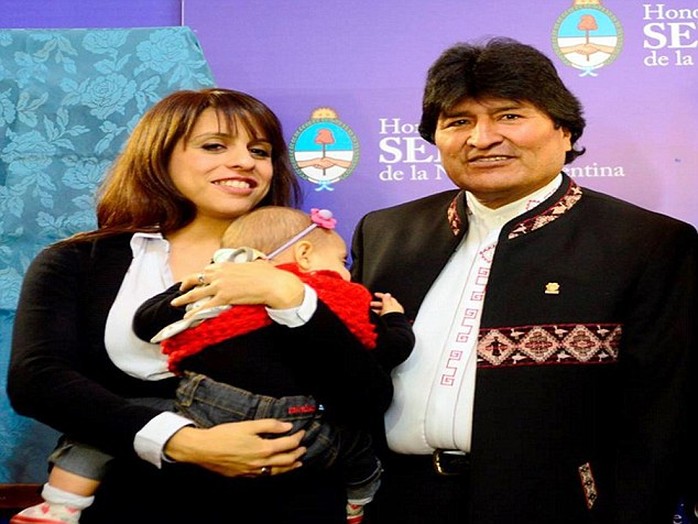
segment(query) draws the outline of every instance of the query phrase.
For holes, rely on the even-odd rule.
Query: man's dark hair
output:
[[[451,109],[464,98],[481,99],[493,97],[531,103],[550,117],[556,126],[570,130],[572,149],[566,153],[565,165],[584,153],[584,148],[576,149],[575,144],[582,134],[586,123],[580,102],[567,88],[559,77],[555,67],[549,58],[533,47],[508,38],[494,38],[482,45],[459,43],[445,50],[429,69],[423,97],[421,121],[419,127],[420,135],[433,145],[437,122],[440,114]]]

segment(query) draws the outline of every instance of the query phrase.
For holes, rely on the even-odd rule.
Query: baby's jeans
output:
[[[308,449],[302,459],[305,467],[329,468],[337,464],[345,473],[349,500],[366,502],[371,500],[379,486],[382,469],[380,462],[373,452],[371,436],[366,432],[326,423],[323,419],[324,408],[311,396],[287,396],[279,398],[255,394],[243,389],[213,380],[202,374],[185,372],[177,391],[176,409],[179,413],[193,421],[201,427],[209,427],[223,423],[268,418],[291,422],[294,426],[286,435],[305,429],[305,434],[301,444]],[[282,435],[274,434],[267,437],[274,438]]]

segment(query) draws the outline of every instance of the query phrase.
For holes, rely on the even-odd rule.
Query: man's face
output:
[[[458,186],[469,191],[487,207],[497,208],[522,198],[547,184],[560,172],[564,164],[565,153],[571,149],[570,131],[562,128],[555,128],[553,121],[543,112],[530,103],[496,98],[488,98],[483,100],[464,99],[447,112],[443,112],[438,119],[435,134],[435,143],[441,154],[443,167],[452,181]]]

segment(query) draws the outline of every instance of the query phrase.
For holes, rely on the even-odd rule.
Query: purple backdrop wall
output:
[[[100,0],[96,2],[88,2],[84,0],[0,0],[0,28],[122,28],[172,26],[181,25],[182,4],[180,0]]]
[[[83,0],[0,0],[0,27],[137,27],[187,25],[197,34],[218,84],[252,93],[269,103],[281,117],[289,140],[310,120],[314,109],[328,106],[353,134],[355,165],[327,190],[312,181],[305,182],[307,206],[331,206],[340,220],[339,232],[348,239],[358,218],[366,211],[451,187],[439,168],[435,150],[419,138],[416,131],[425,71],[442,49],[458,41],[505,34],[536,46],[554,59],[564,79],[585,105],[588,127],[582,142],[588,150],[569,170],[580,183],[698,225],[698,206],[693,205],[698,189],[698,120],[694,116],[698,107],[698,10],[694,0],[666,0],[659,2],[636,0],[551,0],[544,3],[534,0],[493,2],[486,0],[404,0],[400,2],[280,0],[263,4],[241,0],[102,0],[87,7]],[[569,64],[556,53],[556,42],[570,35],[569,25],[584,12],[590,12],[600,25],[590,36],[602,44],[615,30],[616,44],[612,54],[591,73]],[[611,33],[602,23],[611,20],[613,27]]]
[[[698,225],[698,207],[693,203],[698,190],[698,119],[694,118],[698,107],[698,7],[694,0],[639,1],[613,0],[574,6],[574,0],[529,1],[443,0],[436,2],[405,0],[401,2],[278,0],[261,9],[257,2],[226,0],[185,0],[182,22],[195,30],[218,84],[251,92],[269,103],[280,114],[289,138],[310,120],[311,111],[319,107],[333,108],[339,120],[353,131],[358,142],[359,160],[355,168],[330,191],[308,182],[306,205],[332,207],[340,220],[342,233],[348,237],[357,219],[366,211],[450,187],[433,159],[434,149],[416,136],[423,82],[427,68],[444,48],[458,41],[497,35],[509,36],[534,45],[553,58],[564,80],[584,103],[588,125],[581,142],[588,149],[570,171],[580,183]],[[584,14],[592,16],[597,27],[589,32],[591,43],[608,52],[592,54],[589,63],[601,66],[587,69],[579,55],[563,55],[581,65],[568,65],[555,49],[586,38],[574,32]]]

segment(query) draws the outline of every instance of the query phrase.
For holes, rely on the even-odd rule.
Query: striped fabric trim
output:
[[[462,220],[458,214],[457,209],[457,204],[459,196],[463,194],[463,191],[461,191],[453,198],[447,210],[447,218],[449,225],[450,229],[454,236],[458,236],[463,226]]]
[[[574,206],[578,202],[582,195],[582,189],[572,180],[567,191],[554,205],[537,215],[521,222],[509,233],[508,238],[512,239],[531,232],[550,223],[558,218]]]
[[[617,361],[622,329],[621,324],[557,324],[553,325],[537,325],[490,329],[481,329],[478,336],[477,363],[478,367],[491,367],[537,365],[604,364],[611,364]]]
[[[591,510],[593,507],[598,497],[598,493],[595,480],[592,473],[590,463],[586,463],[578,468],[580,479],[586,502],[587,508]]]

